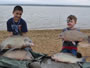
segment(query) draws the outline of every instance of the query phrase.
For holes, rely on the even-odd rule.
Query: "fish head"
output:
[[[64,38],[64,32],[60,33],[59,37],[62,38]]]
[[[34,44],[31,39],[27,38],[24,39],[25,45],[30,46],[34,46]]]

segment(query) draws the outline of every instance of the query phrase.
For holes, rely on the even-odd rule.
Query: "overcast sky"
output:
[[[0,4],[49,4],[62,5],[90,5],[90,0],[0,0]]]

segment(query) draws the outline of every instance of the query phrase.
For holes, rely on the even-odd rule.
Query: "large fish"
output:
[[[26,52],[28,51],[22,50],[17,50],[15,51],[7,51],[7,52],[3,54],[3,56],[14,59],[21,60],[30,60],[34,59],[31,53]]]
[[[29,46],[33,45],[32,41],[27,37],[23,36],[12,36],[7,38],[3,41],[2,42],[0,45],[0,48],[3,49],[16,48],[22,48],[24,46]]]
[[[60,34],[60,38],[65,38],[66,40],[77,41],[82,39],[85,40],[83,41],[88,40],[88,35],[85,34],[79,31],[75,30],[67,30],[69,31],[65,31],[61,33]]]
[[[66,63],[53,61],[51,58],[43,58],[41,64],[41,68],[82,68],[78,65],[80,64],[74,63]],[[35,66],[34,63],[33,65]]]
[[[53,60],[62,62],[73,63],[82,62],[83,60],[83,58],[78,58],[68,53],[58,53],[52,56],[52,58]]]

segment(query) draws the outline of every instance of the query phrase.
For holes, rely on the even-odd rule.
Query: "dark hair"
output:
[[[20,6],[18,5],[14,7],[13,11],[14,13],[17,9],[18,10],[23,12],[23,8]]]
[[[73,15],[69,15],[67,18],[71,20],[73,20],[71,19],[75,20],[76,23],[77,21],[77,17]]]

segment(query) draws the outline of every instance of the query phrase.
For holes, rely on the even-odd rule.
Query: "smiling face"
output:
[[[16,21],[18,21],[21,17],[23,12],[19,10],[17,10],[13,12],[15,22]]]
[[[68,18],[67,20],[67,24],[68,28],[73,28],[75,26],[76,22],[73,18],[72,20]]]

